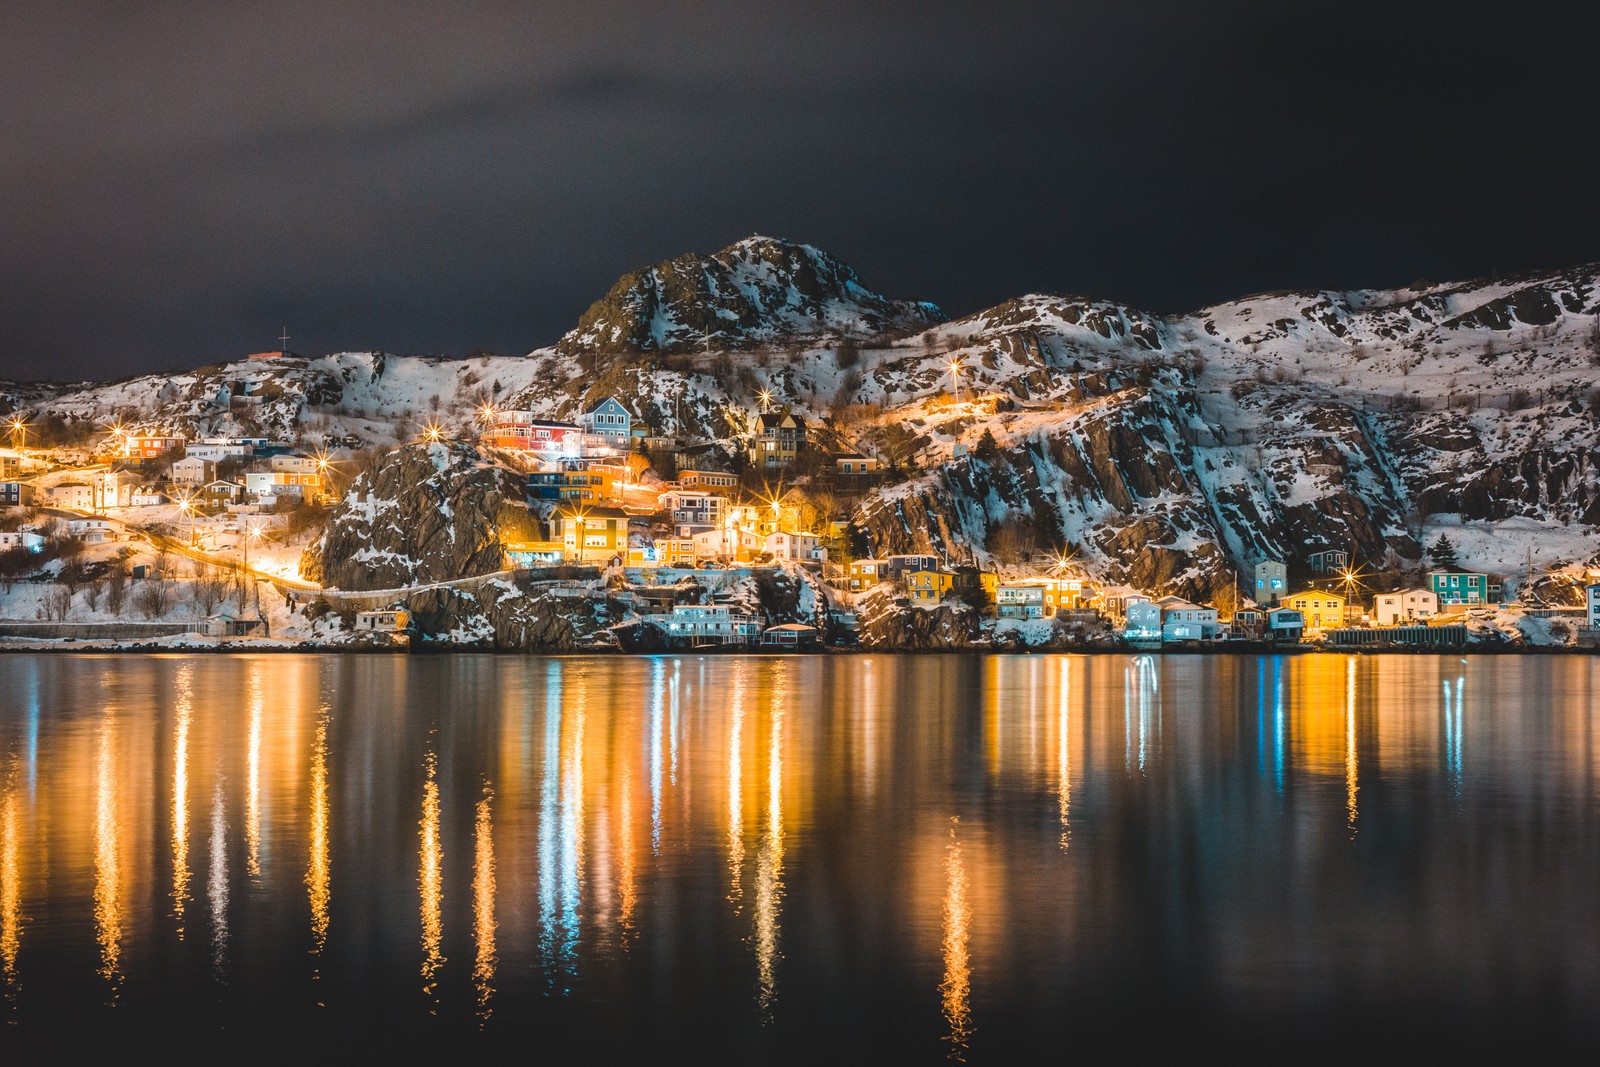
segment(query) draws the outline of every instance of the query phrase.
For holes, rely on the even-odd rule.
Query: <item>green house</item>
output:
[[[1488,575],[1483,573],[1444,571],[1432,571],[1428,577],[1428,588],[1437,595],[1440,604],[1486,604],[1491,602],[1489,580]]]

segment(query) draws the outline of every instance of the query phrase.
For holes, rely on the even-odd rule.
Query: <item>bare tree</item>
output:
[[[146,618],[153,619],[164,615],[171,609],[173,602],[173,593],[171,585],[166,579],[158,577],[141,582],[134,599],[135,606]]]
[[[102,594],[105,590],[106,581],[104,575],[97,575],[87,581],[83,589],[86,604],[91,611],[97,611]]]
[[[128,573],[120,561],[115,561],[106,579],[106,607],[108,612],[116,617],[120,617],[126,604],[128,587]]]
[[[73,597],[72,591],[60,583],[52,583],[43,598],[43,607],[46,620],[63,621],[70,610]]]

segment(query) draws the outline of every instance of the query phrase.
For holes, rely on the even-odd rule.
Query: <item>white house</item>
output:
[[[670,514],[672,523],[680,528],[680,533],[693,533],[683,527],[719,527],[723,525],[727,513],[728,499],[723,495],[696,489],[684,489],[680,488],[661,493],[658,499],[659,506]]]
[[[208,439],[190,443],[185,446],[185,458],[205,460],[215,463],[224,459],[246,457],[253,453],[254,445],[248,442],[228,439]]]
[[[0,531],[0,552],[11,551],[19,549],[35,552],[41,551],[45,539],[39,534],[33,531],[13,530],[11,531]]]
[[[407,630],[410,623],[410,613],[402,608],[391,608],[379,610],[357,611],[354,621],[354,629],[359,632],[395,632]]]
[[[159,505],[171,502],[170,496],[153,486],[141,485],[133,489],[130,495],[130,505],[134,507]]]
[[[734,560],[750,560],[764,551],[764,539],[754,531],[741,527],[724,527],[693,533],[694,553],[697,559],[713,559],[726,558]]]
[[[646,620],[664,631],[669,639],[692,644],[750,644],[760,639],[764,622],[759,616],[740,613],[725,605],[675,605],[669,615],[645,616]]]
[[[1130,600],[1125,604],[1125,623],[1123,633],[1128,640],[1145,641],[1161,640],[1162,636],[1162,607],[1159,603],[1146,599]]]
[[[114,539],[114,533],[109,520],[100,518],[80,518],[66,521],[67,534],[89,544],[100,544]]]
[[[87,483],[75,481],[67,481],[49,487],[45,492],[48,503],[55,507],[75,511],[89,511],[95,508],[95,493],[93,487]]]
[[[1045,616],[1045,583],[1041,580],[1020,580],[1000,585],[995,594],[997,616],[1004,618],[1037,618]]]
[[[281,496],[304,497],[308,491],[315,491],[320,481],[316,474],[270,471],[252,471],[245,474],[245,493],[263,501]]]
[[[1268,613],[1267,631],[1270,638],[1275,641],[1290,642],[1298,642],[1302,637],[1305,627],[1304,613],[1299,610],[1291,608],[1277,608]]]
[[[176,483],[190,485],[202,485],[215,479],[215,461],[195,456],[189,456],[173,463],[170,470],[171,479]]]
[[[764,551],[778,560],[827,562],[827,549],[819,545],[819,539],[816,534],[807,532],[775,532],[767,535],[764,544]]]
[[[1437,594],[1427,589],[1415,588],[1392,593],[1379,594],[1375,597],[1374,612],[1374,622],[1381,627],[1425,620],[1439,614],[1439,602]]]
[[[589,453],[600,453],[605,450],[624,451],[630,449],[632,432],[631,415],[615,396],[607,398],[591,409],[582,414],[579,421],[584,435],[584,450]]]
[[[1160,633],[1163,641],[1183,641],[1212,640],[1224,636],[1216,608],[1200,606],[1171,595],[1155,602],[1161,613]]]
[[[1267,560],[1257,563],[1255,569],[1255,590],[1253,598],[1257,605],[1264,607],[1275,605],[1288,592],[1286,564],[1278,561]]]

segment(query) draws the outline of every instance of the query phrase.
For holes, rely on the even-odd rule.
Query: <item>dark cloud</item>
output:
[[[1025,291],[1077,291],[1175,311],[1265,288],[1378,286],[1600,259],[1600,226],[1590,211],[1586,40],[1564,10],[1525,4],[1487,24],[1445,7],[1358,3],[1333,8],[1276,3],[642,5],[349,3],[57,4],[10,12],[0,43],[0,193],[0,376],[111,376],[222,359],[267,346],[286,324],[299,350],[522,351],[554,341],[621,272],[683,251],[710,251],[755,231],[815,243],[853,264],[872,288],[966,313]]]

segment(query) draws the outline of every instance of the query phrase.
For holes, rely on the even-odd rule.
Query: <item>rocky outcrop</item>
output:
[[[977,610],[959,601],[948,601],[935,607],[917,607],[890,586],[876,588],[861,599],[857,609],[857,641],[862,648],[884,651],[941,651],[977,647],[981,642],[981,618]]]
[[[624,275],[603,298],[593,304],[557,346],[562,353],[698,350],[714,343],[720,350],[806,337],[833,335],[860,337],[921,328],[945,320],[935,304],[887,299],[863,287],[851,268],[812,246],[756,236],[704,257],[691,253]]]
[[[385,454],[375,468],[358,476],[329,519],[322,538],[303,557],[301,571],[307,578],[332,588],[351,590],[391,589],[493,573],[506,568],[503,542],[530,539],[533,521],[523,501],[521,483],[515,474],[483,462],[474,450],[451,444],[411,444]]]

